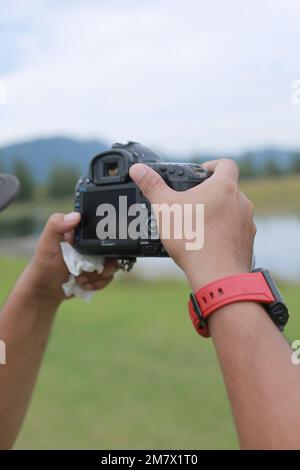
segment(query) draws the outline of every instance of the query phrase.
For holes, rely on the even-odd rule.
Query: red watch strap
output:
[[[210,336],[206,320],[211,313],[229,304],[244,301],[254,301],[260,303],[270,304],[274,302],[275,298],[262,272],[246,273],[227,277],[209,284],[199,290],[189,302],[189,310],[192,321],[198,333],[205,337]]]

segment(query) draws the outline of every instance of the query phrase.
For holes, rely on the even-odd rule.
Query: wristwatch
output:
[[[231,276],[218,280],[207,285],[194,294],[191,294],[189,304],[189,311],[192,322],[197,332],[202,336],[206,338],[210,337],[208,325],[208,317],[217,310],[229,304],[246,301],[252,301],[262,304],[269,316],[280,331],[284,330],[289,318],[288,310],[282,297],[269,271],[264,269],[258,268],[249,273],[245,273]]]

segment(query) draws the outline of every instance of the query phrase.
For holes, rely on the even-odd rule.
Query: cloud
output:
[[[300,77],[299,62],[296,49],[300,36],[297,20],[300,13],[300,4],[296,1],[275,2],[254,0],[250,5],[235,0],[206,2],[197,0],[173,1],[50,2],[22,1],[23,8],[15,9],[11,2],[5,1],[4,19],[16,33],[14,48],[16,62],[0,78],[6,82],[8,94],[7,105],[0,107],[0,142],[40,135],[59,133],[73,134],[83,137],[93,136],[116,140],[135,139],[168,151],[187,152],[197,149],[210,149],[228,153],[244,147],[266,144],[298,145],[300,107],[291,106],[291,82]]]

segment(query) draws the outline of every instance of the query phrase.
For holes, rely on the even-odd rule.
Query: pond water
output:
[[[284,217],[279,217],[261,218],[256,221],[258,230],[256,240],[255,247],[256,265],[268,267],[273,273],[282,279],[296,281],[300,280],[300,219],[295,216],[286,216]]]
[[[289,215],[285,216],[264,217],[256,219],[257,229],[257,234],[255,244],[255,252],[256,266],[268,268],[275,276],[285,281],[300,281],[300,218]],[[168,277],[172,278],[177,277],[184,277],[181,271],[170,259],[145,259],[139,261],[135,269],[137,273],[146,278]]]
[[[268,268],[277,277],[284,281],[300,281],[300,218],[292,215],[286,216],[266,217],[256,218],[257,230],[255,249],[256,266]],[[140,259],[134,269],[134,274],[147,279],[176,278],[184,278],[182,271],[169,259],[153,259]],[[24,239],[13,239],[1,240],[0,247],[0,253],[13,256],[32,256],[37,241],[36,237],[29,237]]]

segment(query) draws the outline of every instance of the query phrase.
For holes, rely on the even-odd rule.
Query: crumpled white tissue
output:
[[[81,286],[77,284],[75,278],[83,272],[92,272],[97,271],[100,275],[104,269],[104,264],[105,258],[101,256],[97,256],[83,255],[76,251],[74,247],[70,244],[66,242],[61,242],[61,248],[63,257],[70,274],[68,281],[62,285],[64,292],[67,297],[71,297],[73,295],[76,297],[81,298],[89,302],[95,293],[90,291],[85,291]]]

